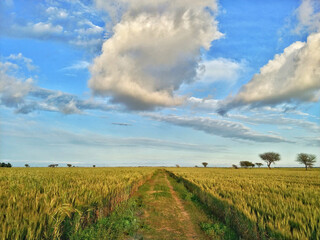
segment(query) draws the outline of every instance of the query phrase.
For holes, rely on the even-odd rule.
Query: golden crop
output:
[[[168,169],[178,178],[182,180],[189,190],[195,194],[213,210],[213,213],[236,230],[240,236],[246,239],[320,239],[320,172],[318,168],[311,171],[305,171],[301,169],[237,169],[183,168]]]
[[[0,239],[59,239],[63,233],[63,227],[71,227],[75,229],[86,226],[89,223],[96,221],[97,218],[108,215],[113,208],[123,201],[128,199],[130,196],[147,177],[151,176],[154,171],[152,168],[11,168],[11,169],[0,169]]]

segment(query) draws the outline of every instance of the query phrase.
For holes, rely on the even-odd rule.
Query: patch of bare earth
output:
[[[176,204],[180,211],[180,218],[179,216],[180,221],[184,223],[184,232],[187,239],[197,239],[197,234],[195,230],[194,226],[187,211],[185,209],[180,199],[177,195],[167,177],[167,175],[165,175],[165,179],[170,189],[170,191],[174,200],[175,200]]]
[[[139,236],[141,236],[146,240],[150,239],[155,240],[166,239],[175,240],[189,240],[198,239],[196,240],[207,239],[198,234],[188,212],[186,210],[180,198],[173,188],[166,175],[164,172],[160,172],[150,183],[150,189],[144,193],[143,198],[144,213],[141,218],[145,224],[145,227],[139,231]]]

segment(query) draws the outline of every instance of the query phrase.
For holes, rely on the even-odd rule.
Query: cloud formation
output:
[[[200,81],[205,83],[220,82],[226,82],[229,84],[233,84],[238,80],[242,73],[246,70],[247,66],[246,62],[243,60],[239,62],[236,61],[231,59],[221,58],[218,58],[209,60],[203,62],[203,69],[198,69],[200,70],[198,73],[198,77]]]
[[[276,54],[273,60],[271,60],[264,66],[260,69],[260,73],[255,75],[248,83],[243,86],[236,95],[224,101],[219,110],[222,115],[231,109],[248,105],[252,107],[268,105],[275,105],[283,103],[298,102],[315,102],[319,100],[320,96],[320,38],[320,33],[314,33],[309,36],[306,42],[296,42],[284,49],[283,54]]]
[[[320,2],[317,0],[302,0],[302,2],[298,9],[296,11],[296,15],[298,22],[298,24],[294,31],[298,33],[305,31],[310,32],[319,32],[320,30]]]
[[[77,96],[59,91],[55,91],[42,88],[36,86],[32,78],[22,79],[17,78],[12,74],[12,70],[15,70],[19,68],[17,65],[9,62],[0,62],[0,104],[9,108],[14,108],[16,113],[27,114],[36,111],[43,111],[60,112],[64,114],[81,114],[85,110],[92,110],[109,111],[117,108],[116,106],[108,104],[104,101],[98,101],[95,99],[81,99]]]
[[[290,130],[293,126],[294,127],[298,129],[304,129],[310,132],[310,133],[314,133],[316,134],[320,132],[320,127],[317,123],[305,120],[306,119],[289,118],[280,113],[276,114],[263,114],[259,113],[252,115],[248,116],[244,115],[227,115],[228,118],[239,120],[247,123],[258,124],[264,124],[281,126],[290,127]]]
[[[181,104],[184,99],[180,96],[176,96],[174,92],[183,84],[193,82],[197,74],[200,58],[200,52],[202,48],[208,50],[212,41],[223,36],[217,29],[217,24],[212,13],[217,7],[214,1],[171,0],[141,1],[133,3],[128,0],[121,0],[106,4],[105,1],[96,1],[98,7],[105,8],[114,19],[120,19],[113,29],[113,35],[104,42],[101,55],[96,58],[91,69],[92,77],[88,83],[95,95],[110,96],[113,102],[124,104],[128,108],[134,110],[146,110],[164,106],[173,106]]]
[[[170,123],[178,126],[187,127],[197,130],[202,131],[209,134],[227,138],[242,140],[247,140],[257,142],[285,142],[292,143],[277,135],[271,134],[267,135],[258,133],[254,131],[240,123],[224,120],[215,119],[207,117],[191,117],[172,115],[146,114],[145,115],[155,120]]]
[[[37,7],[29,10],[31,15],[36,16],[32,19],[27,18],[23,19],[26,13],[22,10],[15,8],[14,9],[9,5],[0,3],[0,35],[18,38],[29,38],[43,40],[50,40],[64,42],[87,50],[91,52],[99,52],[103,41],[103,37],[106,32],[103,27],[98,25],[103,24],[103,21],[104,16],[92,6],[92,2],[81,3],[83,1],[64,1],[58,0],[56,1],[44,1],[37,5]],[[16,0],[15,5],[21,5],[25,3],[22,1]]]

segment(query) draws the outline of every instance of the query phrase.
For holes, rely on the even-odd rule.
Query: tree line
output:
[[[0,164],[0,168],[1,167],[11,168],[13,166],[9,163],[1,162]]]
[[[312,154],[301,153],[297,155],[296,161],[301,164],[305,165],[305,169],[308,170],[308,168],[312,168],[316,162],[316,156]],[[274,164],[281,159],[279,153],[271,152],[267,152],[259,155],[262,160],[266,162],[268,168],[271,169],[271,164]],[[244,168],[252,167],[256,166],[260,167],[264,164],[260,163],[255,163],[255,164],[249,161],[240,161],[240,166]],[[239,167],[236,165],[232,165],[232,167],[237,169]]]
[[[301,164],[305,165],[305,169],[308,170],[308,168],[312,168],[316,162],[316,156],[312,154],[301,153],[297,155],[296,161]],[[271,164],[276,164],[274,163],[281,160],[280,155],[279,153],[271,152],[267,152],[259,155],[262,160],[266,162],[268,168],[271,169]],[[255,163],[248,161],[240,161],[240,167],[245,168],[251,167],[252,168],[256,166],[260,167],[263,166],[263,163]],[[206,162],[202,162],[203,167],[207,167],[208,163]],[[240,168],[234,164],[233,163],[232,167],[236,169]],[[177,165],[175,166],[179,167],[181,166]],[[194,167],[198,167],[197,165]]]

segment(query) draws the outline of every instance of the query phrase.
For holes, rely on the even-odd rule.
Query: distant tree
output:
[[[297,155],[297,157],[296,161],[300,163],[305,165],[305,168],[307,172],[307,167],[312,168],[316,161],[316,156],[312,154],[301,153]]]
[[[238,169],[238,166],[234,164],[231,166],[235,169]]]
[[[30,167],[29,164],[25,164],[25,167]]]
[[[207,167],[208,163],[206,162],[202,162],[202,165],[205,167]]]
[[[176,167],[179,168],[181,166],[177,164],[176,163]]]
[[[196,168],[199,166],[195,165]]]
[[[50,167],[55,168],[53,167],[58,167],[58,164],[51,164],[47,166]]]
[[[67,167],[72,167],[72,164],[67,164]]]
[[[261,159],[265,161],[266,162],[269,169],[271,169],[270,165],[273,163],[274,165],[276,161],[280,161],[280,154],[273,152],[267,152],[263,154],[261,154],[259,155]]]
[[[3,167],[10,168],[13,166],[9,163],[2,162],[1,164],[0,162],[0,167]]]
[[[255,166],[256,164],[259,168],[264,164],[260,163],[255,163]]]
[[[255,166],[252,162],[248,161],[240,161],[240,166],[245,168],[250,167],[254,167]]]
[[[93,165],[93,167],[96,167],[96,165]]]

